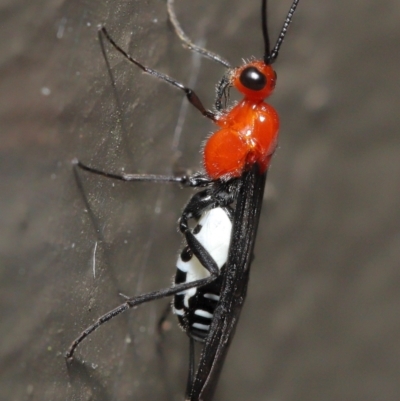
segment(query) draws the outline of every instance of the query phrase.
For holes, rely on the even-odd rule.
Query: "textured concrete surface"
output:
[[[63,356],[71,341],[94,319],[121,302],[119,291],[130,296],[169,285],[181,240],[176,231],[176,221],[191,191],[165,185],[117,183],[82,173],[76,181],[69,161],[74,157],[110,171],[168,173],[178,166],[198,168],[200,160],[199,147],[213,126],[185,104],[179,92],[133,68],[107,47],[115,85],[114,90],[97,40],[97,25],[104,22],[118,42],[148,65],[193,84],[206,104],[212,105],[214,86],[224,69],[206,60],[197,61],[182,47],[167,22],[165,1],[148,0],[104,2],[39,0],[32,2],[1,2],[0,85],[0,276],[0,400],[181,400],[186,378],[188,342],[171,318],[171,330],[166,334],[161,353],[157,351],[156,322],[167,302],[159,301],[126,313],[94,334],[77,352],[75,363],[67,368]],[[215,400],[278,401],[397,401],[400,396],[400,192],[399,81],[400,5],[396,0],[332,1],[302,0],[277,64],[278,86],[271,103],[279,110],[282,122],[280,144],[271,167],[247,301],[219,385]],[[228,58],[234,64],[262,51],[258,0],[189,1],[177,1],[178,13],[187,34]],[[271,1],[271,29],[276,35],[291,1]]]

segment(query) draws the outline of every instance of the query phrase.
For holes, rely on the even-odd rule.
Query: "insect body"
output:
[[[264,57],[260,60],[252,61],[238,68],[231,68],[229,63],[221,57],[192,43],[180,27],[173,10],[173,0],[167,0],[170,19],[179,37],[188,48],[228,68],[227,72],[218,85],[214,112],[206,109],[193,90],[168,76],[145,66],[127,53],[112,39],[104,27],[99,30],[99,38],[104,50],[103,37],[128,60],[144,71],[183,91],[190,103],[206,117],[212,120],[219,128],[206,142],[204,149],[204,171],[190,176],[170,176],[111,173],[87,166],[75,159],[74,164],[83,170],[105,177],[126,181],[172,182],[189,187],[199,187],[204,189],[192,196],[184,209],[178,225],[187,243],[178,260],[175,284],[171,287],[126,299],[124,303],[102,316],[90,326],[71,344],[66,356],[70,360],[78,345],[101,325],[123,312],[143,303],[174,295],[173,309],[190,340],[190,355],[189,374],[185,398],[189,401],[211,401],[246,295],[250,268],[261,209],[268,168],[277,144],[279,121],[276,111],[263,100],[274,92],[277,76],[271,65],[275,61],[299,0],[294,0],[285,21],[275,46],[271,51],[267,25],[267,0],[262,0],[262,30],[265,44]],[[225,106],[230,87],[234,87],[244,96],[243,100],[229,110]],[[194,341],[203,343],[200,359],[195,370]],[[189,228],[193,221],[198,222],[194,229]]]

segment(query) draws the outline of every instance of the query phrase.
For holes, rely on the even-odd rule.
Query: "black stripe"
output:
[[[186,245],[183,249],[180,256],[183,262],[187,262],[190,261],[193,255],[193,253],[189,247],[189,246]]]
[[[184,295],[182,294],[178,295],[175,295],[174,300],[174,305],[175,309],[185,309],[184,304]]]
[[[187,274],[187,273],[182,271],[179,269],[176,270],[175,279],[175,284],[179,284],[184,283],[186,282]]]

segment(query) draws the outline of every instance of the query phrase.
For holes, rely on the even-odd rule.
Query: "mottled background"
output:
[[[213,126],[183,102],[181,92],[139,72],[107,46],[116,85],[114,91],[97,39],[97,25],[104,22],[118,42],[146,64],[192,84],[207,105],[212,105],[215,84],[224,69],[183,49],[167,21],[165,0],[90,1],[70,0],[0,1],[0,136],[0,261],[1,287],[0,399],[10,401],[109,400],[182,400],[186,377],[188,344],[184,334],[172,323],[162,347],[163,353],[157,352],[156,322],[167,301],[154,302],[121,316],[100,330],[78,349],[76,362],[67,369],[63,355],[73,338],[98,316],[121,302],[119,291],[130,296],[169,285],[181,240],[175,224],[190,191],[166,185],[120,183],[83,173],[75,180],[70,162],[73,157],[110,171],[169,173],[178,167],[199,167],[199,147]],[[318,1],[302,0],[276,66],[279,80],[272,102],[282,119],[280,143],[269,176],[247,301],[214,399],[221,401],[397,401],[400,396],[400,139],[399,132],[400,4],[397,0]],[[224,55],[236,66],[243,58],[262,55],[259,0],[177,1],[177,12],[187,33],[195,40]],[[271,30],[276,37],[291,1],[271,1]],[[93,278],[93,256],[95,248],[96,274]]]

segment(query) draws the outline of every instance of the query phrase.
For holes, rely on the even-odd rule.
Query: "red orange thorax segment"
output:
[[[213,134],[208,140],[204,149],[204,166],[207,173],[212,179],[239,177],[247,168],[255,163],[259,165],[260,171],[264,172],[268,168],[271,157],[276,147],[279,127],[279,118],[274,108],[263,101],[274,89],[276,80],[276,75],[272,67],[261,61],[256,61],[234,70],[232,74],[232,84],[246,97],[227,113],[222,115],[215,122],[221,129]],[[266,76],[267,82],[264,89],[255,91],[243,86],[239,78],[242,71],[250,66],[254,66]]]

